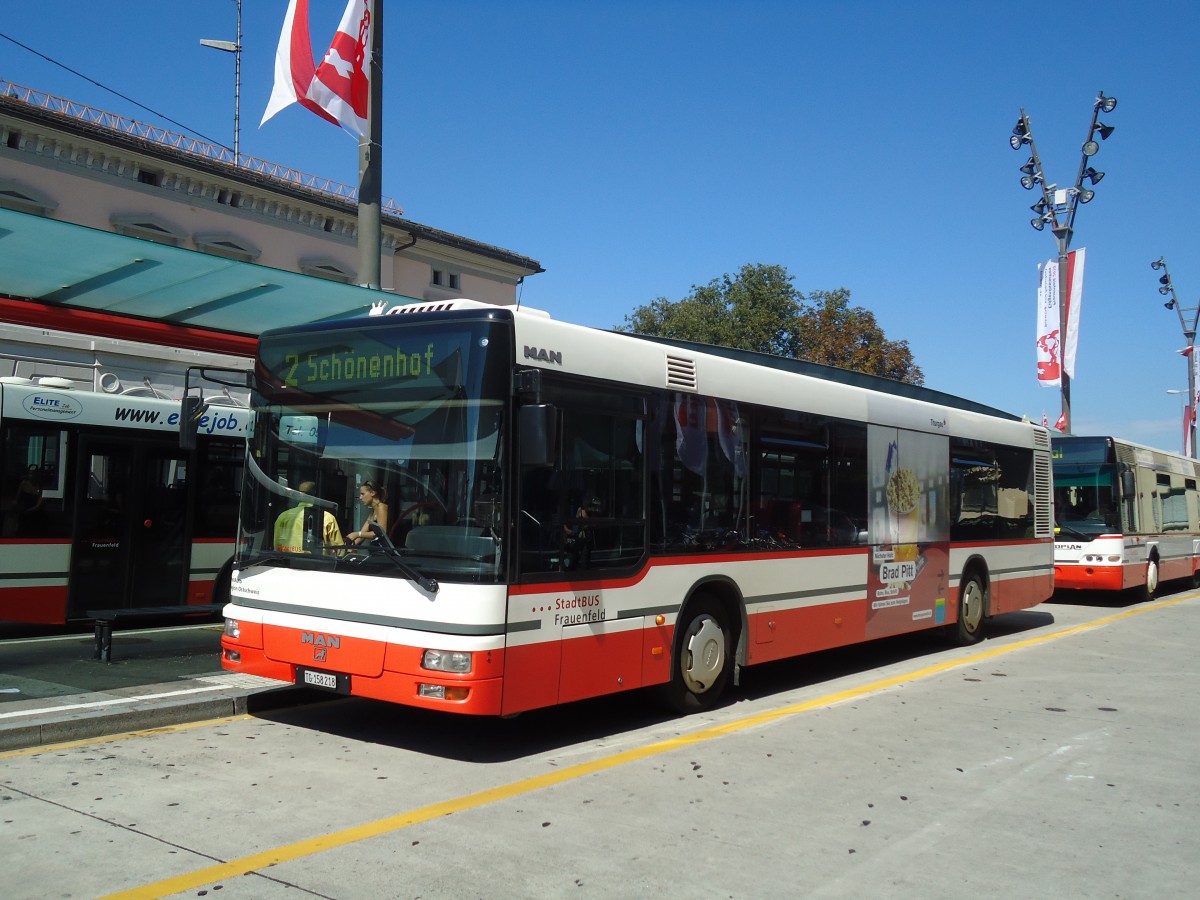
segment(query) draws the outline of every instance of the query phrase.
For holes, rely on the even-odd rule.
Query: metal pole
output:
[[[237,0],[237,24],[235,62],[235,129],[234,152],[234,165],[238,167],[240,158],[240,97],[242,42],[242,0]]]
[[[1160,294],[1171,297],[1165,306],[1176,311],[1183,335],[1187,343],[1184,355],[1188,370],[1188,397],[1186,408],[1188,416],[1188,427],[1185,433],[1185,454],[1193,458],[1200,457],[1196,445],[1197,429],[1196,374],[1194,356],[1198,322],[1200,322],[1200,305],[1186,310],[1191,316],[1190,323],[1185,315],[1185,309],[1179,300],[1164,257],[1160,258],[1151,264],[1153,269],[1162,270]]]
[[[1062,433],[1071,434],[1071,416],[1070,377],[1067,371],[1068,319],[1068,294],[1069,248],[1072,232],[1071,226],[1063,225],[1052,229],[1058,244],[1059,333],[1060,339],[1059,354],[1060,358],[1062,415],[1063,423]]]
[[[358,224],[359,274],[360,285],[377,290],[381,289],[381,258],[382,150],[383,46],[383,0],[370,0],[369,9],[371,20],[371,45],[370,90],[367,113],[368,123],[368,134],[360,139],[359,148]]]

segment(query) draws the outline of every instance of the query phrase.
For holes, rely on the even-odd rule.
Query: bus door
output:
[[[170,444],[127,438],[119,440],[83,435],[80,442],[76,474],[75,519],[67,617],[83,617],[88,609],[111,609],[176,605],[184,602],[188,568],[186,455]]]

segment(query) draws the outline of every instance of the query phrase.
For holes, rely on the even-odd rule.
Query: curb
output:
[[[53,706],[35,710],[25,719],[18,712],[11,721],[0,720],[0,752],[22,750],[69,742],[112,736],[131,731],[143,731],[305,704],[315,699],[309,690],[277,683],[273,686],[254,689],[226,689],[204,696],[162,697],[179,691],[180,683],[147,686],[140,689],[139,695],[117,697],[101,694],[81,695],[90,698],[100,698],[90,705],[113,704],[111,708],[79,709],[90,704],[82,703],[56,710]]]

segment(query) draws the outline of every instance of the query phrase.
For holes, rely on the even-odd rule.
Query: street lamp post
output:
[[[236,40],[232,41],[209,39],[200,39],[200,45],[235,54],[234,148],[234,166],[240,165],[240,76],[242,45],[242,0],[236,0],[237,13]]]
[[[1067,189],[1058,189],[1056,184],[1047,183],[1026,112],[1022,109],[1009,141],[1013,149],[1018,150],[1025,144],[1029,145],[1031,156],[1021,168],[1021,185],[1028,190],[1041,186],[1042,198],[1030,208],[1036,215],[1030,223],[1035,230],[1041,231],[1049,224],[1057,242],[1058,256],[1059,331],[1060,376],[1063,432],[1071,433],[1070,379],[1066,367],[1068,285],[1067,278],[1069,251],[1078,205],[1093,200],[1094,191],[1082,185],[1085,177],[1093,187],[1105,176],[1087,164],[1100,148],[1095,135],[1105,141],[1115,128],[1098,121],[1099,113],[1111,113],[1117,106],[1117,98],[1105,96],[1101,90],[1093,104],[1093,115],[1087,138],[1083,144],[1080,166],[1073,186]]]
[[[1197,457],[1196,438],[1196,363],[1194,356],[1198,319],[1200,319],[1200,306],[1185,309],[1178,300],[1172,280],[1164,258],[1161,257],[1151,263],[1152,269],[1161,270],[1159,294],[1171,298],[1163,305],[1167,310],[1176,310],[1186,344],[1182,353],[1185,357],[1188,370],[1188,398],[1185,410],[1186,421],[1185,426],[1184,454],[1193,458]]]

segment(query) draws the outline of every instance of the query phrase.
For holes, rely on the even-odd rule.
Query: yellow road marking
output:
[[[691,733],[507,784],[338,831],[293,843],[111,895],[103,900],[161,898],[251,873],[255,871],[420,824],[447,815],[476,808],[634,762],[820,708],[855,699],[890,688],[1106,625],[1152,610],[1160,610],[1200,595],[1192,593],[1172,599],[1130,609],[1101,619],[922,668],[777,709],[757,713]]]
[[[7,751],[0,753],[0,760],[101,744],[125,740],[132,738],[163,734],[245,720],[255,718],[249,714],[239,714],[231,716],[166,726],[162,726],[112,735],[106,735]]]

